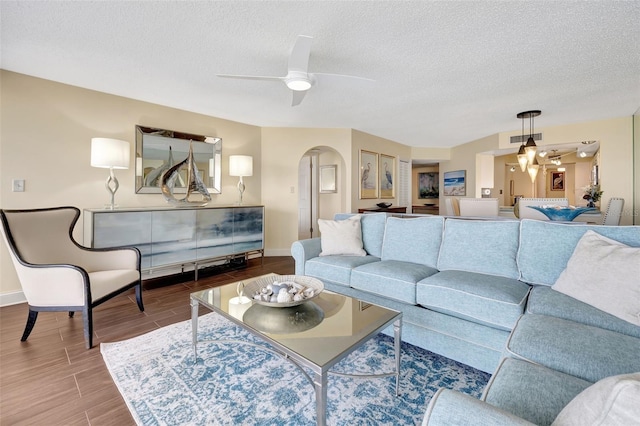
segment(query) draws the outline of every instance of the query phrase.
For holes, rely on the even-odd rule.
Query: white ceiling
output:
[[[534,108],[543,110],[535,122],[536,128],[632,115],[640,106],[640,1],[287,1],[0,1],[0,6],[1,30],[0,68],[47,79],[259,126],[353,128],[411,146],[424,147],[449,147],[497,133],[522,129],[516,113]],[[309,71],[357,75],[377,80],[373,88],[352,87],[336,84],[313,87],[300,106],[291,107],[291,93],[282,83],[224,79],[215,74],[285,75],[289,51],[298,34],[314,36]]]

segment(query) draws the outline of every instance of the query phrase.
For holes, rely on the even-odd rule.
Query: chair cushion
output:
[[[436,267],[440,245],[442,240],[442,233],[444,225],[444,218],[437,216],[427,217],[404,219],[392,217],[388,218],[383,241],[382,253],[381,260],[394,260],[417,263],[434,268]]]
[[[352,272],[350,285],[354,288],[416,305],[416,283],[426,277],[439,272],[434,268],[421,264],[392,260],[383,260],[383,261],[357,267]]]
[[[352,269],[357,266],[380,261],[378,257],[368,255],[366,256],[330,256],[318,257],[310,259],[305,263],[305,275],[311,276],[323,280],[328,280],[338,284],[349,286],[351,278]]]
[[[609,226],[570,224],[565,224],[523,219],[520,226],[520,243],[517,256],[517,260],[521,273],[520,279],[530,284],[541,284],[550,286],[554,284],[566,266],[578,242],[585,232],[591,229],[602,235],[632,247],[640,247],[640,226]]]
[[[507,355],[537,363],[593,383],[606,377],[640,371],[640,339],[619,333],[550,316],[527,314],[521,317],[506,343]]]
[[[640,327],[636,326],[571,297],[558,292],[547,286],[539,285],[533,287],[528,298],[526,312],[533,314],[547,315],[574,321],[585,324],[621,333],[640,338]]]
[[[563,408],[577,395],[593,383],[535,364],[520,360],[505,358],[501,362],[498,368],[485,388],[482,399],[488,403],[538,425],[550,425]]]
[[[321,249],[320,256],[342,255],[349,256],[365,256],[366,252],[363,248],[360,215],[356,215],[343,220],[330,220],[318,219],[319,230],[321,234]]]
[[[590,229],[580,239],[565,269],[552,287],[555,290],[588,304],[637,326],[640,326],[640,248],[631,247],[600,235]]]
[[[640,420],[640,373],[612,376],[601,380],[580,393],[563,409],[552,424],[554,426],[610,425],[628,425],[637,424]]]
[[[509,220],[498,221],[447,219],[445,223],[444,234],[440,250],[437,267],[440,271],[449,270],[457,270],[482,273],[516,279],[520,278],[516,259],[519,237],[519,221]]]
[[[416,288],[416,302],[426,308],[500,329],[511,330],[520,316],[524,312],[529,286],[515,279],[463,271],[447,270],[430,276],[418,282]]]

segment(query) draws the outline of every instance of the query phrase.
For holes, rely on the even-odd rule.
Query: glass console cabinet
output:
[[[259,255],[264,257],[264,206],[235,206],[180,208],[167,207],[141,208],[109,210],[103,209],[84,209],[84,245],[94,248],[123,247],[137,247],[142,254],[141,265],[143,279],[175,273],[177,268],[182,272],[192,267],[198,280],[198,268],[206,264],[223,263],[241,256]]]

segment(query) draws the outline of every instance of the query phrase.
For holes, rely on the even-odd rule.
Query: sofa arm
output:
[[[321,240],[319,237],[310,239],[295,241],[291,247],[291,253],[295,263],[295,275],[305,275],[305,264],[307,260],[318,257],[321,251]]]
[[[441,388],[434,395],[429,404],[421,426],[450,426],[461,425],[471,426],[475,425],[482,426],[534,426],[534,424],[482,401],[468,395],[455,391],[449,389]]]

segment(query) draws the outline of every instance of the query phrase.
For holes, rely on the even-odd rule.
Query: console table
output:
[[[383,208],[375,207],[373,208],[362,208],[358,209],[358,213],[365,213],[370,212],[368,213],[377,212],[400,213],[402,213],[406,214],[408,208],[404,207],[393,207]]]
[[[97,209],[84,209],[84,244],[92,248],[125,247],[137,247],[141,253],[141,266],[143,277],[160,276],[174,273],[177,267],[182,271],[187,267],[192,267],[197,281],[199,266],[232,259],[242,255],[246,258],[251,254],[264,255],[264,206],[214,206],[210,207],[177,208],[169,207],[135,208],[124,208],[115,210]]]

